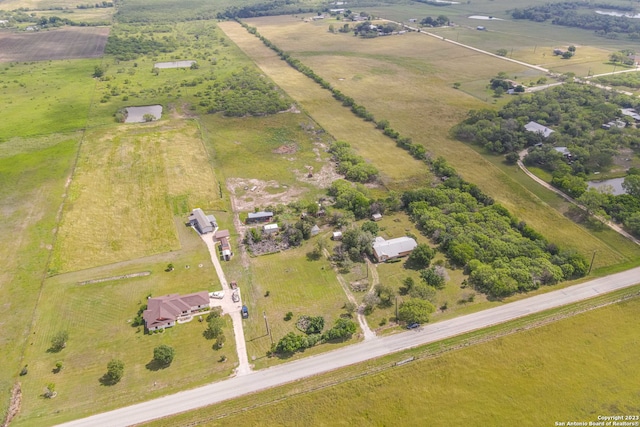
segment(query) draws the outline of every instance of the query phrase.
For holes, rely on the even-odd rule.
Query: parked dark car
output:
[[[415,322],[413,323],[412,323],[408,325],[407,324],[407,329],[415,329],[419,327],[420,327],[420,323]]]
[[[241,310],[242,318],[246,318],[245,319],[249,317],[248,309],[246,305],[243,305]]]

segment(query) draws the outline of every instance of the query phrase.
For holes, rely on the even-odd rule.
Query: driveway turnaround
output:
[[[384,337],[363,341],[357,344],[319,355],[313,356],[259,371],[255,371],[226,380],[104,413],[63,424],[65,426],[127,426],[188,411],[287,383],[393,353],[505,322],[535,313],[591,298],[606,293],[629,287],[640,282],[640,267],[627,271],[596,279],[577,285],[521,300],[490,309],[429,325],[422,328]]]

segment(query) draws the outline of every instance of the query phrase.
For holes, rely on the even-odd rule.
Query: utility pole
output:
[[[592,273],[591,272],[594,261],[596,254],[596,252],[598,251],[594,250],[591,262],[589,268],[587,275],[588,274]]]
[[[270,328],[269,329],[268,321],[266,315],[266,311],[263,311],[263,317],[264,317],[267,334],[269,335],[272,346],[273,344],[273,340]]]
[[[396,323],[399,323],[398,318],[398,298],[396,295],[395,299],[396,305],[395,315],[396,313]]]

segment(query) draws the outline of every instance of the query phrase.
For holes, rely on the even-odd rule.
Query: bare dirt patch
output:
[[[294,143],[290,143],[292,144],[286,144],[279,147],[273,150],[273,153],[278,154],[293,154],[297,152],[298,150],[298,146]]]
[[[284,186],[275,181],[263,181],[256,179],[229,178],[227,181],[227,186],[234,200],[235,211],[253,211],[255,207],[263,207],[271,205],[286,204],[298,199],[303,194],[305,190],[300,188]],[[274,190],[283,190],[276,193],[271,192]]]
[[[0,32],[0,62],[53,60],[64,59],[97,58],[102,57],[110,29],[106,27],[67,27],[59,29],[35,32]]]
[[[21,389],[21,384],[17,381],[12,389],[10,405],[7,411],[5,419],[1,427],[8,427],[12,420],[18,413],[20,409],[21,403],[22,394]]]

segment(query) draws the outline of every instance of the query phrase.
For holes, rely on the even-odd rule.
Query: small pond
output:
[[[626,192],[622,186],[624,178],[615,178],[601,181],[588,181],[587,183],[589,188],[595,188],[597,189],[606,186],[610,186],[613,190],[612,194],[617,195],[625,194]]]
[[[125,123],[138,123],[145,122],[144,116],[147,114],[154,116],[156,121],[161,118],[162,114],[163,107],[160,105],[149,105],[151,106],[126,107],[127,115]]]
[[[193,64],[197,62],[193,60],[186,60],[184,61],[162,62],[156,63],[155,62],[154,67],[159,69],[176,68],[189,68]]]

